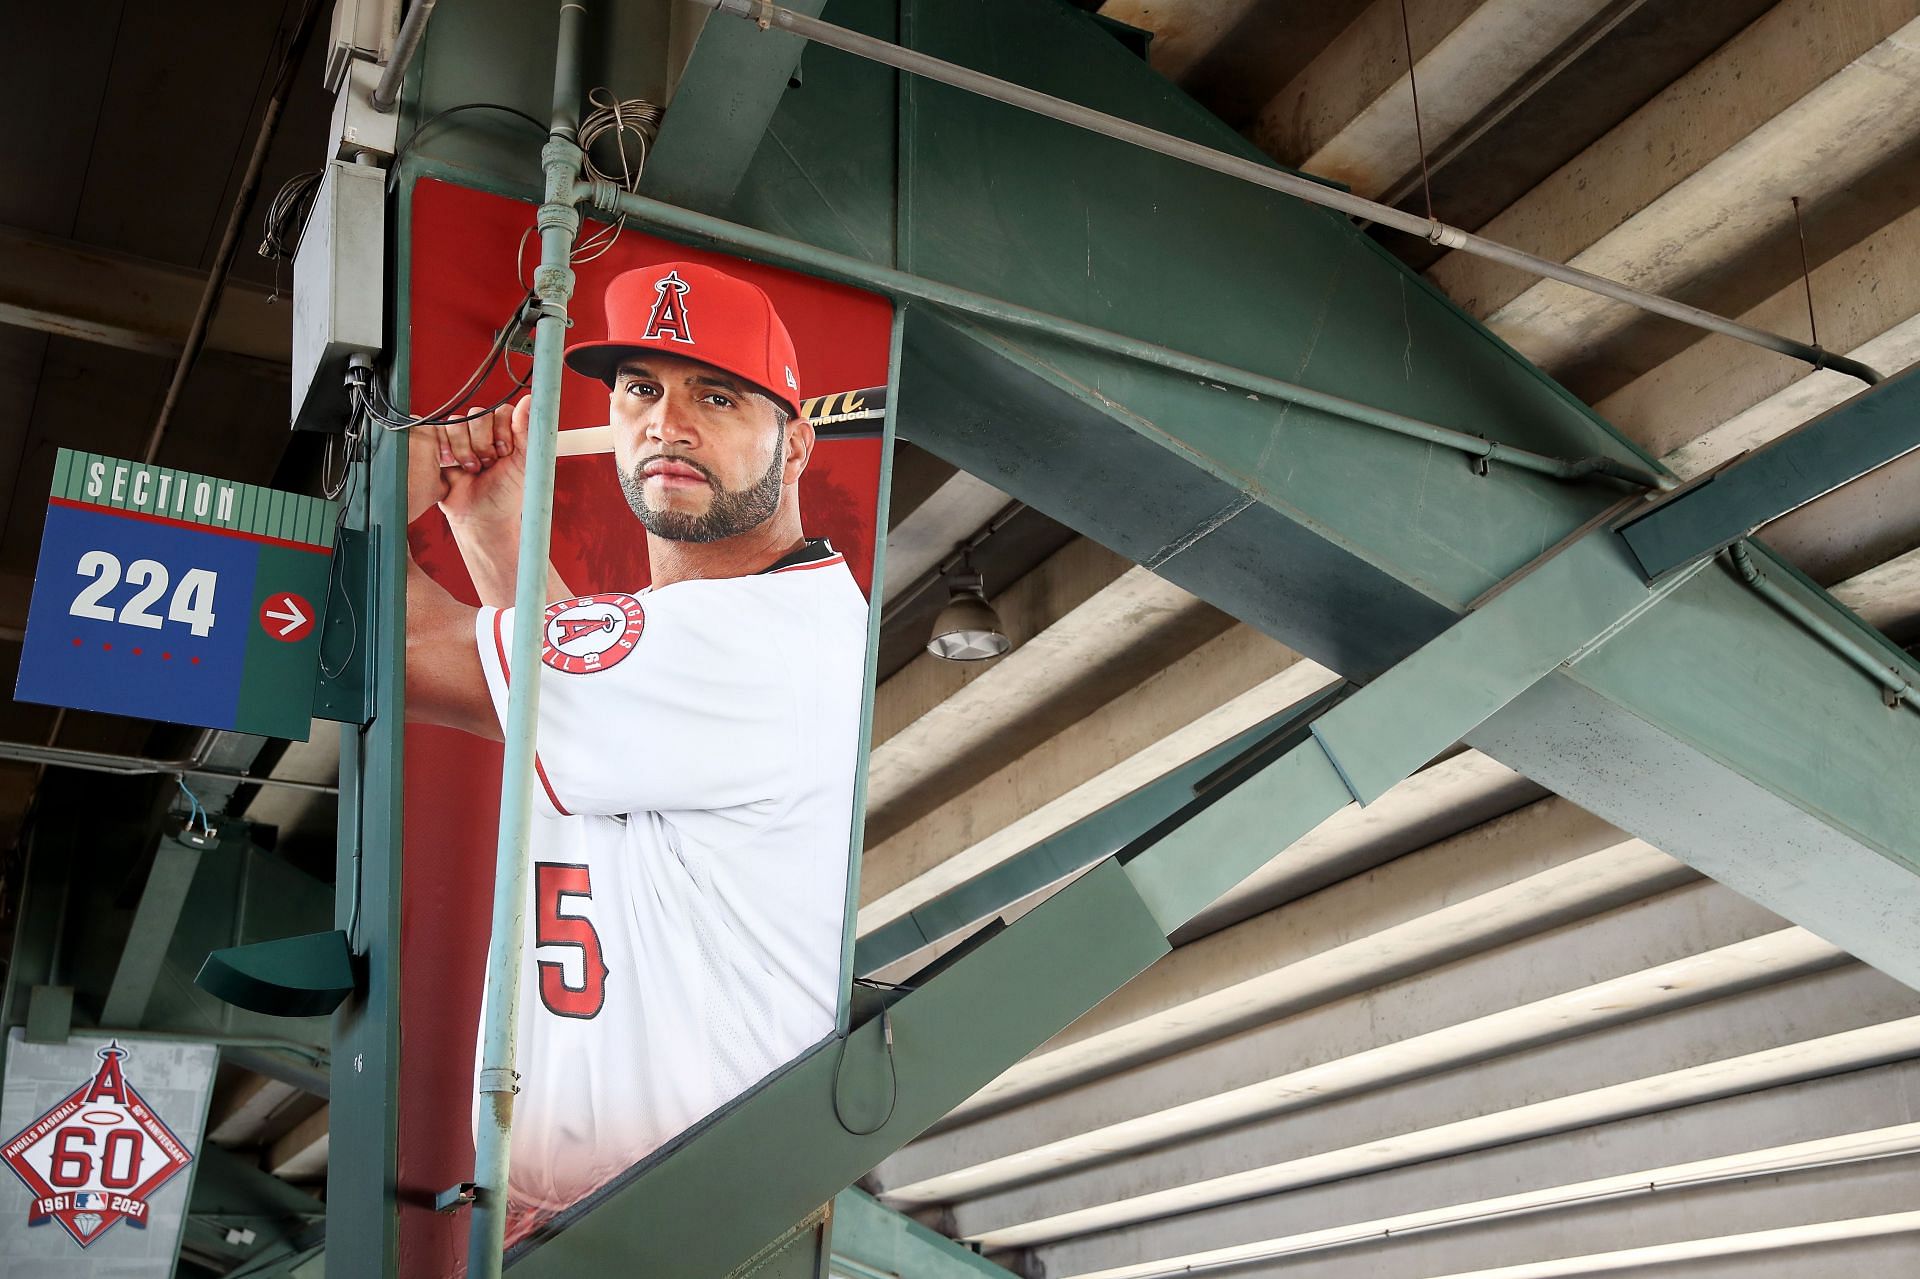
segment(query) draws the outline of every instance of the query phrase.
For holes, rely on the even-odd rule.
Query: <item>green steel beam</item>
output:
[[[329,1136],[327,1181],[333,1273],[379,1279],[396,1275],[398,1262],[397,1167],[402,806],[404,735],[401,709],[404,684],[404,592],[406,560],[404,437],[377,431],[376,447],[347,509],[346,524],[370,531],[367,545],[372,571],[370,634],[372,702],[380,711],[367,725],[343,724],[341,732],[340,801],[332,925],[346,932],[360,985],[332,1014]],[[402,306],[390,330],[402,336],[394,359],[396,402],[405,403],[407,314]],[[399,202],[395,243],[408,243],[410,204]],[[398,255],[395,299],[406,299],[406,254]],[[295,1259],[282,1272],[290,1274],[306,1262]]]
[[[142,1022],[201,861],[210,841],[187,837],[162,834],[156,846],[154,858],[100,1016],[101,1023],[110,1026],[138,1026]]]
[[[1557,484],[1496,466],[1482,476],[1436,449],[1062,340],[917,310],[909,318],[899,401],[901,434],[1358,682],[1375,678],[1444,630],[1485,592],[1615,503],[1617,488]],[[1342,221],[910,79],[902,128],[904,266],[921,275],[1554,456],[1636,456],[1632,446]],[[1920,766],[1920,730],[1844,657],[1720,570],[1695,574],[1605,647],[1518,698],[1468,739],[1507,763],[1903,979],[1920,985],[1920,935],[1899,923],[1920,911],[1920,792],[1882,780]],[[910,0],[907,37],[925,51],[1166,129],[1196,128],[1191,107],[1055,7],[987,3],[968,12]],[[1845,621],[1831,600],[1807,588],[1807,608]]]
[[[559,1220],[551,1237],[515,1258],[515,1273],[559,1276],[583,1265],[633,1264],[642,1272],[725,1275],[786,1251],[815,1203],[858,1177],[1169,949],[1166,937],[1279,852],[1357,798],[1364,803],[1412,772],[1560,665],[1602,647],[1685,579],[1650,588],[1604,520],[1517,573],[1459,622],[1375,683],[1353,695],[1329,689],[1301,702],[1272,746],[1286,753],[1251,772],[1238,769],[1114,859],[1101,863],[1008,928],[991,934],[911,984],[905,996],[752,1091],[713,1121],[683,1136],[622,1181]],[[777,1168],[750,1196],[739,1191],[741,1168]],[[725,1229],[698,1215],[699,1206],[727,1196]]]
[[[291,1253],[312,1246],[326,1216],[326,1206],[320,1199],[261,1170],[255,1164],[206,1141],[196,1155],[200,1164],[193,1181],[188,1208],[189,1223],[214,1233],[203,1250],[217,1252],[231,1264],[245,1264],[283,1247]],[[251,1230],[255,1237],[251,1242],[227,1244],[224,1237],[227,1230]]]
[[[886,1206],[857,1188],[848,1188],[833,1199],[832,1272],[847,1279],[1013,1279],[1012,1273]]]
[[[955,932],[994,915],[1040,889],[1116,853],[1182,811],[1242,757],[1257,752],[1298,723],[1300,708],[1291,708],[1212,749],[916,909],[859,939],[855,952],[854,972],[867,975],[896,962]]]
[[[523,1279],[569,1279],[592,1267],[612,1273],[724,1276],[1032,1049],[1168,952],[1167,940],[1122,868],[1110,861],[1094,868],[986,944],[973,949],[839,1041],[827,1041],[560,1221],[561,1232],[513,1259],[510,1271]]]
[[[1513,577],[1455,625],[1362,690],[1336,701],[1323,695],[1303,705],[1334,703],[1292,738],[1292,749],[1212,803],[1197,806],[1174,830],[1126,861],[1128,874],[1169,935],[1245,878],[1351,802],[1370,803],[1522,694],[1556,668],[1605,645],[1675,585],[1649,588],[1609,528],[1599,522]]]
[[[25,1023],[25,1042],[45,1044],[64,1044],[70,1036],[73,1024],[73,989],[69,986],[55,986],[39,985],[31,988],[28,999]]]
[[[676,53],[691,39],[656,142],[648,154],[642,186],[653,197],[694,208],[717,210],[729,203],[767,133],[767,129],[800,64],[804,42],[780,32],[762,32],[750,24],[729,20],[714,21],[709,10],[682,5],[674,12],[672,38]],[[796,0],[789,8],[817,17],[826,0]]]
[[[1721,550],[1778,517],[1920,447],[1920,369],[1914,369],[1859,394],[1755,452],[1741,456],[1676,493],[1623,527],[1622,534],[1650,580]]]

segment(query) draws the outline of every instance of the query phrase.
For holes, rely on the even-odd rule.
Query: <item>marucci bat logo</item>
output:
[[[545,609],[542,663],[552,669],[571,674],[586,674],[608,669],[622,661],[637,645],[645,625],[644,610],[636,597],[623,593],[606,593],[555,602]]]
[[[813,425],[822,440],[879,437],[889,408],[887,387],[880,386],[835,392],[802,400],[800,406],[802,413]],[[613,430],[607,424],[564,429],[558,432],[557,455],[563,457],[604,455],[613,452]],[[441,463],[443,469],[459,466],[457,461]]]

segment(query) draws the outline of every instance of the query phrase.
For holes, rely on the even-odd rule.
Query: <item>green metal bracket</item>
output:
[[[1756,452],[1740,457],[1677,492],[1622,527],[1621,533],[1650,581],[1693,561],[1712,555],[1774,519],[1920,447],[1920,367],[1860,393]]]
[[[342,526],[336,535],[319,645],[319,676],[315,687],[313,716],[364,727],[375,715],[374,683],[370,676],[375,654],[372,581],[375,541],[379,530],[360,530]]]
[[[831,1230],[832,1204],[825,1204],[730,1272],[726,1279],[827,1279],[828,1246],[827,1240]]]
[[[1012,1273],[888,1207],[857,1188],[843,1190],[833,1201],[833,1265],[835,1272],[859,1279],[1009,1279]]]
[[[345,931],[335,930],[211,951],[194,981],[197,986],[223,1001],[254,1012],[276,1016],[317,1016],[332,1013],[355,989],[353,964]]]

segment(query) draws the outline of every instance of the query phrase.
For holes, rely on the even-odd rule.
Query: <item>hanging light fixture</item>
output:
[[[985,597],[982,576],[972,565],[968,553],[946,576],[950,599],[936,619],[926,650],[936,657],[953,661],[978,661],[1002,656],[1013,647],[997,614]]]

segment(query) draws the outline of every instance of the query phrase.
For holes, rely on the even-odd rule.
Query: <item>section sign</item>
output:
[[[163,1278],[172,1274],[218,1054],[213,1045],[73,1038],[62,1044],[27,1043],[17,1027],[8,1036],[4,1097],[0,1106],[0,1239],[0,1273]]]
[[[15,694],[19,700],[300,740],[308,735],[319,655],[318,613],[324,606],[339,506],[318,498],[63,448],[59,450]]]

